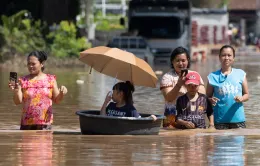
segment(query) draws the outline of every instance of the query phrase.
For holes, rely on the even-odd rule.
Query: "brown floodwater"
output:
[[[14,105],[12,101],[12,93],[8,88],[8,79],[10,71],[17,71],[20,76],[28,73],[26,69],[0,69],[0,165],[42,165],[46,166],[67,165],[256,165],[260,164],[260,123],[259,119],[260,93],[260,56],[254,55],[236,57],[235,67],[240,68],[246,71],[249,86],[250,100],[244,104],[245,106],[247,129],[226,131],[222,132],[205,130],[196,130],[180,131],[162,130],[158,136],[97,136],[81,135],[80,132],[78,116],[74,114],[78,110],[100,109],[106,95],[113,85],[114,79],[103,75],[94,71],[89,75],[89,68],[58,69],[47,65],[46,72],[55,74],[59,85],[65,85],[69,91],[64,100],[60,105],[54,105],[54,118],[53,131],[20,131],[19,126],[21,111],[21,106]],[[163,114],[164,101],[159,89],[159,81],[156,88],[137,87],[134,96],[135,105],[138,111],[144,113]],[[210,56],[207,61],[194,63],[192,64],[191,69],[198,71],[206,83],[206,76],[211,72],[219,68],[220,66],[217,56]],[[170,69],[168,65],[156,65],[153,70],[165,72]]]

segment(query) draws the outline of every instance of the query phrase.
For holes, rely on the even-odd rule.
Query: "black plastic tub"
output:
[[[142,118],[124,117],[118,117],[106,116],[100,115],[100,111],[92,110],[87,110],[85,111],[77,111],[76,114],[80,116],[79,117],[81,132],[82,134],[91,135],[158,135],[161,125],[162,121],[165,117],[162,115],[154,115],[157,117],[157,121],[153,121],[153,119],[149,117],[152,114],[140,114]]]

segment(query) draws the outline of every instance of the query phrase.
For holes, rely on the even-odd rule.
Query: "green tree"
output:
[[[53,26],[57,28],[51,32],[46,37],[52,40],[52,44],[50,45],[51,53],[52,54],[55,56],[60,57],[67,57],[78,56],[80,51],[91,47],[91,43],[87,42],[87,40],[85,37],[77,38],[76,35],[76,28],[74,24],[74,23],[66,21],[60,21],[62,22],[58,25],[60,26],[55,25]]]
[[[46,44],[41,33],[43,26],[40,20],[32,22],[34,21],[31,20],[26,18],[24,18],[27,13],[28,15],[28,11],[24,10],[21,11],[13,15],[8,17],[4,15],[1,17],[3,24],[0,28],[0,33],[2,41],[2,46],[0,51],[2,56],[3,55],[14,55],[18,53],[19,54],[25,54],[31,51],[32,50],[43,50],[46,48]]]

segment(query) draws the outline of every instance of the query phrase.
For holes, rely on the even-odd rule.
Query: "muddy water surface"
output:
[[[89,68],[65,69],[60,69],[48,67],[46,72],[57,75],[57,80],[59,85],[63,84],[67,87],[69,91],[63,102],[59,105],[54,105],[54,118],[53,131],[26,131],[18,131],[19,127],[21,106],[15,106],[12,101],[12,94],[7,87],[9,72],[12,70],[18,71],[19,75],[27,74],[27,70],[15,69],[0,69],[0,165],[77,165],[178,165],[224,165],[260,165],[260,130],[259,112],[260,100],[260,57],[254,56],[242,56],[236,58],[235,67],[240,68],[246,71],[249,84],[250,100],[245,103],[245,109],[247,120],[247,129],[234,131],[216,132],[187,131],[183,132],[167,131],[162,131],[159,136],[94,136],[80,135],[78,116],[74,115],[77,110],[96,109],[100,109],[106,94],[113,84],[114,79],[95,72],[89,73]],[[136,91],[134,94],[135,105],[139,112],[158,114],[163,114],[163,99],[159,89],[159,82],[156,88],[152,88],[136,87]],[[218,69],[220,65],[217,57],[212,56],[205,62],[193,63],[191,68],[199,72],[206,83],[206,76],[212,71]],[[153,69],[165,72],[170,68],[168,66],[158,65]],[[76,80],[83,80],[84,84],[78,84]]]

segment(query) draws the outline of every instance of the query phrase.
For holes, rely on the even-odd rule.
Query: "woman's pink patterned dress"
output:
[[[54,82],[56,80],[56,76],[54,75],[46,74],[45,78],[41,80],[30,80],[30,76],[25,76],[20,78],[19,80],[22,88],[23,94],[23,105],[21,121],[21,125],[51,125],[53,121],[52,101]]]

